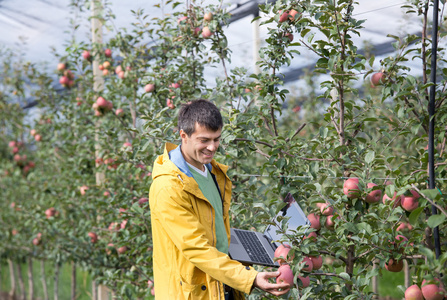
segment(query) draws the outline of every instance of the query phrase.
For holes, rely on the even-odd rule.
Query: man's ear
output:
[[[182,141],[186,139],[187,138],[187,134],[185,133],[183,129],[180,129],[179,133],[180,135],[180,139],[181,137]]]

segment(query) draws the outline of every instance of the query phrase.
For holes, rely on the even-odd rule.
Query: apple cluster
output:
[[[26,154],[19,154],[23,152],[24,144],[23,142],[13,141],[9,141],[8,146],[10,150],[13,155],[13,159],[16,164],[21,170],[22,174],[24,175],[28,174],[31,170],[31,169],[35,168],[35,163],[31,160],[29,160]]]
[[[277,283],[285,282],[293,286],[294,275],[290,267],[290,263],[292,262],[295,257],[294,252],[290,253],[291,249],[290,245],[282,243],[278,247],[275,251],[274,256],[276,260],[280,265],[279,270],[280,274],[276,279]],[[318,270],[322,267],[323,261],[322,256],[305,256],[302,261],[302,267],[301,271],[306,272],[310,272],[314,270]],[[303,288],[307,288],[310,284],[310,280],[309,276],[304,276],[298,275],[297,277],[302,284]]]
[[[408,195],[402,195],[398,196],[396,191],[391,199],[386,193],[382,196],[382,190],[378,188],[378,185],[374,183],[369,183],[365,186],[369,189],[373,189],[365,197],[364,201],[368,203],[376,203],[382,200],[383,204],[387,204],[391,202],[394,208],[400,206],[406,211],[410,212],[418,208],[418,200],[420,196],[417,192],[412,190],[408,191]],[[359,178],[353,177],[345,180],[343,187],[343,192],[348,198],[353,199],[361,197],[361,191],[359,187]],[[390,182],[387,182],[386,185],[391,184]]]
[[[96,101],[96,102],[93,103],[92,108],[93,108],[95,112],[95,116],[101,116],[105,113],[113,109],[113,104],[112,102],[107,100],[101,96],[99,96]]]
[[[74,75],[71,70],[67,69],[66,63],[60,62],[57,66],[58,73],[60,74],[59,81],[59,82],[63,87],[67,88],[71,88],[74,84]]]
[[[441,281],[437,277],[433,280],[423,280],[420,287],[416,284],[412,285],[406,289],[405,294],[405,300],[442,300],[447,298],[447,293]]]
[[[201,36],[205,39],[209,38],[215,33],[211,29],[209,25],[211,21],[215,18],[211,12],[206,12],[203,17],[201,25],[199,20],[196,20],[196,17],[188,16],[182,16],[178,18],[177,22],[181,31],[183,32],[191,31],[195,37]],[[182,36],[178,37],[182,39]]]

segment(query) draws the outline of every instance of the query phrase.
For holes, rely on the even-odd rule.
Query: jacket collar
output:
[[[193,176],[189,169],[185,159],[184,158],[181,151],[181,143],[179,146],[169,152],[169,158],[179,169],[182,172],[189,177],[193,177]],[[211,173],[212,167],[211,163],[207,163],[209,164],[205,164],[205,165]]]

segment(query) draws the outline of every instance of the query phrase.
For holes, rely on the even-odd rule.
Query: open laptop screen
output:
[[[288,203],[276,216],[274,221],[277,223],[276,217],[281,216],[283,216],[290,219],[287,220],[288,228],[286,234],[292,234],[299,226],[310,225],[310,223],[305,214],[297,203],[289,193],[284,200],[284,201]],[[276,241],[282,239],[283,234],[279,233],[279,226],[269,225],[266,230],[265,233],[272,241]]]

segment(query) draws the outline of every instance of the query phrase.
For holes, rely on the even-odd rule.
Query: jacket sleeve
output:
[[[195,212],[189,199],[189,194],[178,188],[173,188],[171,184],[161,186],[151,186],[152,194],[151,214],[157,218],[172,241],[185,258],[198,268],[213,278],[247,294],[251,292],[254,280],[258,272],[252,268],[246,267],[240,263],[231,259],[228,255],[217,250],[210,242],[206,236],[206,230],[200,222]],[[156,179],[152,185],[157,185]]]

